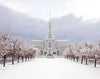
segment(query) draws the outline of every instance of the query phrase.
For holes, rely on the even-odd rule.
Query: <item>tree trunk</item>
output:
[[[81,59],[81,65],[83,62],[83,56]]]
[[[20,56],[18,56],[18,62],[16,63],[19,63],[19,60]]]
[[[14,54],[12,54],[12,66],[14,63]]]
[[[74,56],[73,61],[75,61],[75,57]]]
[[[96,67],[96,63],[97,59],[95,58],[94,66]]]
[[[67,58],[68,60],[68,55]]]
[[[3,59],[4,63],[3,61],[3,67],[5,67],[6,60],[6,56],[4,54]]]
[[[79,59],[79,58],[78,56],[77,59],[77,63]]]
[[[70,56],[70,60],[72,60],[72,56]]]
[[[87,57],[86,59],[86,66],[87,64]]]
[[[28,55],[28,59],[29,61],[29,57]]]
[[[24,59],[24,58],[22,55],[22,63]]]
[[[27,61],[27,56],[25,56],[25,61]]]
[[[32,56],[30,56],[31,61],[32,60]]]

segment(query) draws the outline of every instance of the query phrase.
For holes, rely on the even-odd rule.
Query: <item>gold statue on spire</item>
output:
[[[51,12],[49,12],[49,21],[51,17]]]

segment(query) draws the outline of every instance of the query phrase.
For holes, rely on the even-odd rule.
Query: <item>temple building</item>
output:
[[[29,43],[32,45],[36,48],[38,48],[39,52],[38,50],[38,56],[49,57],[47,56],[58,57],[63,56],[63,53],[64,51],[67,47],[70,42],[69,40],[56,40],[54,36],[53,35],[52,30],[52,26],[50,21],[48,24],[48,32],[46,38],[45,36],[45,40],[33,40]]]

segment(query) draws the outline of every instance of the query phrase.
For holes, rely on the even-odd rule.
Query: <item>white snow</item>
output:
[[[12,65],[10,64],[5,67],[0,66],[0,79],[100,79],[100,66],[99,66],[96,68],[95,69],[93,65],[89,65],[87,66],[79,63],[73,62],[63,58],[54,58],[50,59],[46,58],[35,58],[37,59],[33,59],[32,61],[29,61],[17,64],[17,63],[14,65]]]

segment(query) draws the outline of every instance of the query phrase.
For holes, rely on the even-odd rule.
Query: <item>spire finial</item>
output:
[[[51,12],[49,12],[49,21],[51,17]]]

